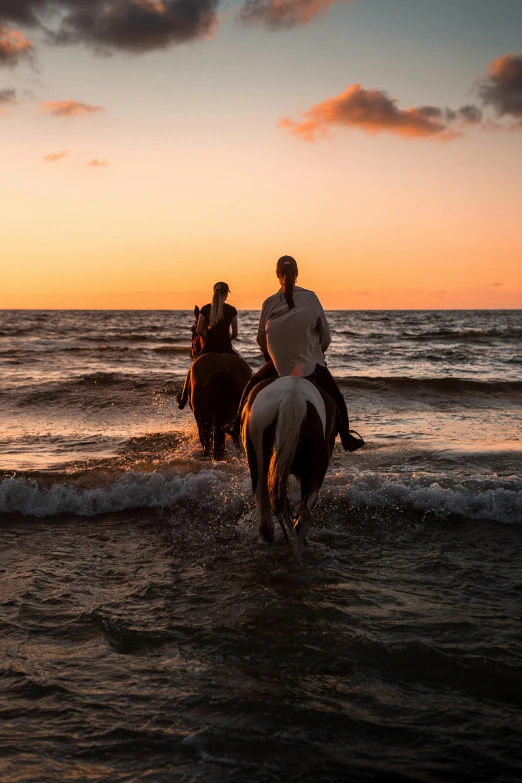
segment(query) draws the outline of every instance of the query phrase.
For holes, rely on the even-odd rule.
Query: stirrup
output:
[[[349,452],[353,452],[361,448],[366,444],[364,440],[357,431],[353,430],[349,430],[348,443],[349,444],[347,449]],[[359,437],[354,437],[352,433],[353,433]]]

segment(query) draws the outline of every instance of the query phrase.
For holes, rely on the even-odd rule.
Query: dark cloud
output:
[[[481,123],[483,118],[483,114],[482,110],[478,107],[472,104],[468,104],[461,107],[456,114],[458,119],[461,119],[464,123],[471,124],[476,124]]]
[[[216,22],[216,10],[219,0],[0,0],[0,20],[41,26],[45,28],[51,41],[58,43],[84,43],[96,49],[108,52],[119,49],[139,53],[167,47],[172,44],[182,43],[208,35]]]
[[[497,116],[502,117],[508,115],[522,121],[522,55],[506,54],[490,63],[486,77],[479,83],[478,92],[484,104],[491,106],[496,112]]]
[[[108,166],[109,165],[107,161],[99,159],[91,159],[87,164],[88,167],[95,168],[104,168]]]
[[[350,85],[341,95],[326,100],[311,107],[297,121],[287,118],[281,119],[279,126],[308,141],[315,141],[318,137],[328,135],[332,127],[339,126],[358,128],[368,133],[388,132],[406,138],[436,137],[446,140],[452,139],[459,134],[450,126],[459,114],[450,110],[428,105],[415,108],[400,109],[397,104],[385,91],[377,89],[366,90],[359,84]]]
[[[137,53],[168,47],[169,45],[183,43],[209,34],[216,21],[216,9],[218,0],[114,0],[109,6],[100,0],[78,2],[64,17],[56,36],[56,41],[68,43],[83,42],[96,48],[108,50],[119,49]]]
[[[0,24],[0,65],[17,65],[22,59],[31,59],[33,52],[33,46],[23,33],[17,30],[8,28],[7,26]]]
[[[11,88],[4,88],[0,90],[0,105],[13,104],[17,103],[16,94],[15,89]]]
[[[0,0],[0,20],[3,21],[32,26],[39,24],[38,17],[39,12],[44,12],[49,8],[51,4],[49,0]]]
[[[305,25],[309,23],[319,15],[327,13],[330,7],[336,3],[349,3],[351,0],[246,0],[239,14],[240,20],[248,24],[255,24],[262,25],[271,29],[282,29],[300,25]]]

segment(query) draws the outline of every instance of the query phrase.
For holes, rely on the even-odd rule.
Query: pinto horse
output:
[[[331,397],[307,379],[289,376],[262,381],[251,392],[244,408],[242,418],[242,436],[251,474],[252,488],[259,515],[259,530],[265,541],[272,542],[274,537],[273,511],[281,525],[286,538],[297,558],[301,554],[311,522],[311,513],[319,494],[333,450],[336,434],[335,405]],[[289,474],[295,475],[300,487],[300,504],[296,518],[292,518],[287,495]]]
[[[192,328],[192,345],[191,356],[193,360],[188,377],[189,389],[188,400],[196,421],[200,441],[205,455],[221,461],[224,457],[226,437],[222,426],[236,414],[243,390],[253,374],[251,369],[241,357],[235,354],[201,353],[203,346],[203,340],[197,332],[197,323],[199,316],[199,307],[194,310],[195,322]],[[235,445],[240,445],[238,439]]]

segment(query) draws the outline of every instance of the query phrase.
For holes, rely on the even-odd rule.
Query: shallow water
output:
[[[503,313],[329,313],[335,332],[329,365],[342,384],[354,425],[368,441],[365,449],[348,456],[337,447],[321,494],[302,563],[293,562],[278,530],[274,546],[259,543],[245,460],[229,446],[225,463],[202,461],[190,412],[178,412],[172,400],[189,362],[186,344],[191,313],[0,313],[0,470],[0,681],[1,781],[116,781],[325,780],[515,781],[522,779],[522,466],[520,442],[522,427],[521,312]],[[253,339],[257,314],[239,314],[244,336],[239,349],[253,365],[260,364]]]
[[[2,578],[2,693],[0,711],[6,743],[2,762],[3,780],[381,780],[519,780],[522,774],[522,693],[521,578],[522,536],[520,527],[377,513],[333,510],[327,501],[321,506],[303,562],[294,563],[280,537],[272,548],[257,542],[252,513],[230,498],[220,507],[208,494],[164,514],[86,519],[4,524]]]

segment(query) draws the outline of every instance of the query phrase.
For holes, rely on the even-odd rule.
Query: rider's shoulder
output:
[[[283,295],[280,289],[279,291],[269,297],[263,302],[262,309],[264,311],[270,310],[274,307],[278,307],[283,300]],[[298,294],[306,300],[319,302],[317,295],[313,291],[295,285],[294,290],[294,294]]]
[[[320,301],[317,295],[314,291],[296,286],[294,289],[294,292],[299,295],[300,298],[303,305],[311,306],[316,304],[320,304]]]
[[[263,303],[262,308],[264,310],[277,303],[280,301],[280,292],[276,292],[276,293],[272,295],[265,299]]]
[[[237,309],[233,306],[227,303],[224,303],[223,308],[225,313],[227,313],[230,317],[234,317],[238,315]]]

